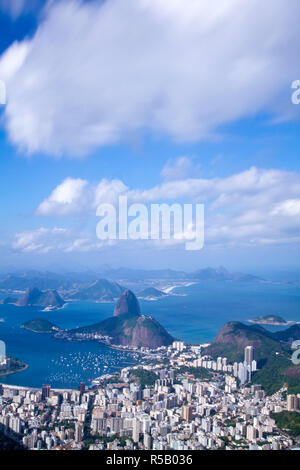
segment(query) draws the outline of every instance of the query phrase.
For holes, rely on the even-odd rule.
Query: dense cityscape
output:
[[[3,433],[27,449],[70,450],[82,449],[97,450],[189,450],[222,449],[274,450],[295,448],[298,442],[276,426],[273,413],[292,412],[299,410],[300,395],[287,395],[285,387],[268,397],[259,384],[251,385],[251,374],[256,368],[255,351],[252,346],[245,347],[244,362],[229,364],[226,357],[220,357],[215,361],[201,354],[202,347],[207,345],[189,346],[178,340],[168,347],[140,351],[142,360],[138,366],[124,368],[118,373],[100,376],[89,388],[82,382],[77,390],[52,390],[50,385],[43,385],[42,390],[6,385],[0,386],[0,428]]]

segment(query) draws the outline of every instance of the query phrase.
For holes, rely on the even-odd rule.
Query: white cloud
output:
[[[205,204],[205,245],[252,245],[282,243],[298,243],[300,239],[300,174],[278,170],[268,170],[253,167],[245,171],[222,178],[197,178],[163,182],[161,185],[142,191],[138,189],[127,188],[121,180],[103,180],[97,185],[91,184],[85,181],[79,191],[67,191],[67,197],[63,189],[67,183],[72,185],[79,180],[67,179],[53,191],[49,197],[39,207],[39,213],[46,215],[88,214],[95,219],[96,228],[96,208],[100,202],[107,202],[117,204],[119,195],[127,195],[129,204],[133,202],[149,204],[153,202],[179,202],[183,203],[196,202]],[[74,248],[78,247],[84,237],[79,237],[80,241],[75,244]],[[167,242],[162,242],[152,244],[165,246]],[[184,241],[178,240],[170,243],[175,245]]]
[[[279,204],[275,207],[271,213],[273,215],[278,215],[295,216],[300,214],[300,199],[290,199],[290,200],[283,201],[285,202]]]
[[[41,228],[34,230],[20,232],[15,234],[15,239],[12,244],[13,251],[26,253],[35,252],[42,254],[57,252],[86,252],[98,250],[102,247],[101,241],[97,240],[96,235],[84,234],[85,233],[79,234],[70,229],[60,228],[56,228],[50,229],[42,227]]]
[[[92,205],[93,209],[97,208],[99,204],[104,203],[113,204],[117,204],[119,195],[126,195],[128,190],[127,186],[123,182],[119,180],[112,180],[102,179],[98,185],[94,189],[93,203]]]
[[[112,0],[84,3],[74,0],[55,2],[46,11],[45,18],[31,42],[24,63],[7,78],[8,102],[5,113],[7,131],[12,142],[29,153],[38,152],[59,155],[65,153],[76,155],[87,154],[102,145],[130,139],[131,134],[145,130],[169,136],[177,140],[197,140],[211,135],[222,125],[263,111],[286,116],[297,109],[290,105],[289,94],[290,83],[298,76],[300,61],[298,50],[300,35],[298,22],[300,10],[299,0],[270,0],[245,2],[241,0],[219,0],[217,5],[210,0]],[[18,56],[22,42],[7,53]],[[0,76],[3,71],[5,56],[0,59]]]
[[[85,190],[88,183],[84,180],[80,179],[67,178],[53,190],[49,197],[40,204],[36,212],[41,215],[67,215],[78,212],[80,208],[86,207],[88,203],[88,195]]]
[[[38,215],[53,216],[68,216],[73,214],[84,213],[87,215],[95,214],[97,206],[101,203],[117,204],[118,196],[126,193],[128,189],[121,180],[112,180],[102,179],[97,185],[89,184],[86,180],[70,178],[66,178],[63,182],[56,187],[51,193],[39,206],[36,211]]]
[[[194,174],[199,173],[200,165],[194,166],[191,158],[184,156],[173,159],[169,159],[164,167],[161,172],[161,177],[166,180],[178,180],[183,179],[190,175],[193,171]]]
[[[0,67],[1,73],[1,79],[6,81],[6,82],[13,78],[16,73],[20,70],[25,61],[30,49],[30,43],[27,41],[23,41],[22,43],[14,42],[10,47],[1,57]]]

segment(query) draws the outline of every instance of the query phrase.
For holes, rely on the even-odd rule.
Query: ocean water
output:
[[[175,337],[191,343],[198,343],[209,342],[214,339],[220,328],[228,321],[241,321],[246,323],[250,319],[262,315],[275,314],[281,316],[287,320],[300,321],[300,286],[277,283],[244,283],[222,282],[202,282],[191,286],[175,289],[173,293],[184,294],[186,296],[175,296],[154,302],[143,302],[142,312],[152,315],[166,327],[171,334]],[[271,330],[283,329],[281,327],[267,327]]]
[[[0,382],[9,384],[39,387],[44,383],[49,383],[55,388],[73,388],[78,386],[80,382],[95,378],[102,374],[111,372],[134,363],[134,359],[132,354],[109,349],[94,342],[65,342],[56,340],[50,335],[33,333],[19,327],[26,321],[38,317],[46,318],[63,328],[72,328],[101,321],[113,314],[114,303],[71,302],[62,309],[51,312],[43,312],[36,308],[30,308],[0,305],[0,338],[7,344],[7,353],[24,361],[30,366],[27,370],[13,375],[0,377]],[[300,321],[300,290],[299,286],[276,283],[257,283],[203,282],[191,286],[177,288],[172,292],[179,294],[154,301],[141,301],[142,312],[155,318],[176,338],[195,344],[212,341],[223,324],[229,321],[245,321],[259,315],[274,314],[282,316],[287,320]],[[280,327],[272,327],[273,330]]]
[[[51,335],[34,333],[19,327],[26,321],[35,318],[46,318],[64,328],[69,328],[94,323],[110,316],[113,305],[103,304],[90,303],[86,302],[80,303],[74,302],[59,310],[52,312],[43,312],[36,308],[9,306],[0,305],[0,322],[0,337],[6,344],[8,355],[19,358],[29,365],[28,369],[19,373],[0,377],[0,382],[13,385],[40,387],[45,383],[50,384],[54,388],[77,388],[82,380],[87,383],[105,373],[110,373],[135,363],[134,359],[132,354],[111,349],[94,342],[68,342],[56,340]]]

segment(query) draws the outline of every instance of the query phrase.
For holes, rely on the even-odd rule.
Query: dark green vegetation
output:
[[[158,378],[158,377],[154,372],[145,370],[143,369],[132,369],[130,372],[130,378],[131,380],[140,384],[142,388],[145,388],[145,386],[154,386],[155,382]]]
[[[6,436],[0,431],[0,450],[24,450],[24,448],[19,444],[10,438]]]
[[[139,348],[141,347],[156,348],[162,346],[166,346],[172,343],[173,339],[169,333],[155,320],[151,317],[139,314],[140,308],[137,300],[134,294],[129,291],[124,291],[117,303],[113,316],[99,323],[85,327],[81,327],[74,330],[69,330],[69,335],[73,336],[78,333],[83,334],[98,334],[112,338],[112,344]]]
[[[300,340],[300,325],[296,324],[284,330],[277,332],[273,334],[273,338],[281,342],[291,343],[296,340]]]
[[[300,369],[292,364],[289,358],[285,356],[271,356],[262,367],[262,369],[257,371],[253,376],[252,383],[261,384],[268,395],[272,394],[279,390],[282,386],[288,386],[288,394],[300,393]],[[296,373],[296,376],[289,376],[292,372]]]
[[[17,306],[34,306],[46,308],[49,307],[55,308],[59,308],[63,306],[64,302],[58,293],[54,290],[41,291],[37,288],[33,288],[26,291],[26,292],[17,302]]]
[[[212,374],[210,371],[202,367],[192,367],[182,366],[177,370],[176,371],[176,376],[188,374],[186,375],[193,375],[195,378],[200,379],[204,379],[211,378]]]
[[[38,318],[25,322],[21,327],[27,330],[40,333],[51,333],[57,331],[59,331],[59,329],[56,325],[45,319],[41,318]]]
[[[84,300],[95,301],[113,301],[114,299],[119,297],[124,290],[124,288],[117,283],[109,281],[105,279],[99,279],[94,282],[90,283],[88,286],[82,287],[69,294],[68,298],[75,300],[86,301]]]
[[[290,393],[300,393],[300,368],[294,365],[291,361],[292,351],[290,348],[290,342],[300,338],[300,325],[295,325],[281,332],[272,333],[257,325],[250,326],[237,322],[231,322],[224,325],[211,345],[207,348],[205,352],[215,358],[219,356],[225,356],[232,362],[239,362],[244,360],[244,348],[249,345],[255,346],[255,358],[258,364],[259,370],[253,374],[253,383],[258,383],[262,385],[268,395],[274,393],[283,386],[287,385]]]
[[[272,334],[262,327],[258,326],[249,326],[239,322],[229,322],[222,327],[217,336],[205,352],[213,357],[226,356],[230,362],[239,362],[244,360],[244,348],[249,345],[255,346],[255,359],[258,361],[262,360],[265,361],[268,357],[273,356],[276,352],[285,353],[288,351],[288,347],[274,338]]]
[[[141,315],[133,315],[128,313],[118,317],[111,317],[99,323],[85,327],[81,327],[74,330],[70,330],[71,335],[75,333],[99,334],[111,337],[112,339],[112,344],[139,348],[144,347],[154,348],[171,344],[173,339],[169,334],[157,321],[152,318]]]
[[[16,373],[21,371],[27,368],[27,364],[26,364],[18,359],[14,358],[10,358],[10,366],[8,369],[0,371],[0,376],[4,376],[10,374]]]
[[[276,424],[276,426],[282,430],[286,431],[291,436],[295,437],[300,435],[300,413],[296,412],[292,412],[284,411],[280,413],[271,413],[271,418],[275,420]]]

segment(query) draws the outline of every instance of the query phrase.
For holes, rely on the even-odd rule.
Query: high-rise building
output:
[[[190,421],[192,418],[192,407],[188,405],[183,405],[182,408],[182,416],[183,420],[188,421]]]
[[[172,348],[178,350],[176,351],[182,352],[185,348],[185,343],[181,341],[174,341],[172,344]]]
[[[84,427],[82,423],[78,422],[76,422],[75,425],[75,442],[78,443],[82,441],[83,439],[84,432]]]
[[[6,346],[4,341],[0,340],[0,364],[5,362],[6,356]]]
[[[244,351],[244,360],[247,364],[249,366],[252,368],[252,363],[254,359],[254,347],[252,346],[246,346],[246,347]]]
[[[80,384],[79,390],[81,395],[83,395],[85,392],[85,384],[86,383],[82,382]]]
[[[132,437],[134,442],[139,442],[140,427],[140,423],[138,419],[136,418],[134,418],[132,422],[133,428],[133,433]]]
[[[245,347],[244,354],[244,365],[246,372],[246,382],[250,382],[251,380],[252,372],[256,370],[256,362],[254,359],[254,347],[249,345]]]
[[[289,411],[293,411],[298,410],[299,406],[299,400],[297,396],[298,395],[288,395],[287,398],[287,410]]]
[[[151,443],[152,439],[150,435],[148,433],[144,433],[144,445],[145,449],[149,450],[150,448],[151,450]]]
[[[250,425],[248,426],[247,427],[247,432],[246,437],[247,435],[247,440],[251,441],[255,441],[257,439],[258,435],[257,429],[253,427],[255,426]]]
[[[49,385],[44,385],[46,384],[42,385],[42,399],[45,400],[48,398],[50,398],[51,390],[51,386]]]
[[[244,363],[239,363],[238,368],[238,377],[241,383],[241,385],[243,385],[247,382],[248,378],[248,374],[246,362]]]
[[[220,371],[222,370],[222,357],[218,357],[217,360],[217,370]]]

